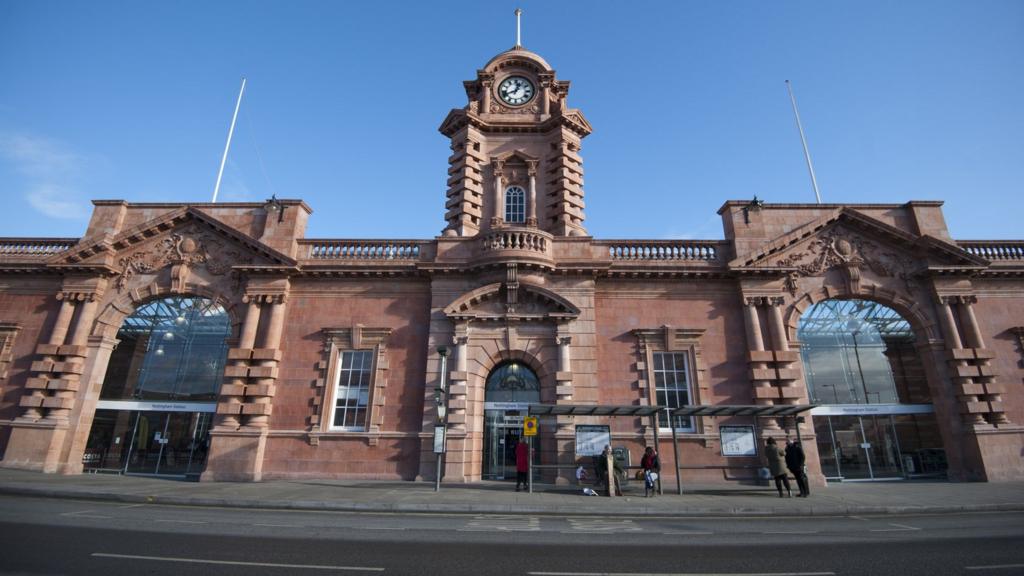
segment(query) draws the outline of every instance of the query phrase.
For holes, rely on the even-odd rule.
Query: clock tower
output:
[[[582,158],[579,153],[582,139],[591,133],[591,127],[580,111],[568,107],[567,98],[570,82],[556,79],[556,73],[542,57],[518,45],[496,56],[477,72],[477,79],[464,82],[468,103],[461,109],[452,109],[438,130],[451,139],[444,236],[473,236],[482,231],[507,227],[538,228],[555,236],[585,236]]]

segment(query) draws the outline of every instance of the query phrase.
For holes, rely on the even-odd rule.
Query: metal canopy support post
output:
[[[528,493],[533,493],[533,463],[532,465],[533,457],[533,436],[527,436],[528,448]]]
[[[675,472],[677,488],[677,494],[682,495],[683,493],[681,478],[681,463],[679,460],[678,433],[673,421],[671,409],[667,409],[669,425],[672,433],[674,454]]]
[[[654,450],[660,462],[660,449],[659,426],[656,414],[651,414],[651,423],[653,428],[654,444]],[[657,469],[658,477],[656,481],[657,485],[657,492],[659,495],[663,495],[661,476],[661,471]]]
[[[446,386],[446,377],[448,349],[444,346],[438,346],[437,351],[440,356],[440,380],[439,387],[437,391],[437,421],[438,426],[435,426],[435,436],[440,428],[442,435],[442,446],[441,450],[437,452],[436,459],[435,482],[434,492],[440,491],[440,485],[443,473],[444,459],[444,453],[446,449],[447,438],[448,418],[447,410],[448,398]]]

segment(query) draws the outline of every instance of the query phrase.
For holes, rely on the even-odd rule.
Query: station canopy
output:
[[[529,408],[529,415],[604,416],[633,416],[638,417],[654,415],[666,409],[662,406],[640,405],[617,405],[551,404],[531,404]]]
[[[674,416],[739,416],[772,417],[792,416],[809,410],[817,406],[813,404],[798,404],[796,405],[691,405],[679,407],[671,411]]]

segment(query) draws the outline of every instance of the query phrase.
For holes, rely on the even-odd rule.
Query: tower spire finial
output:
[[[521,27],[520,22],[522,11],[520,8],[516,8],[514,12],[516,19],[516,37],[515,48],[522,48],[521,39]]]

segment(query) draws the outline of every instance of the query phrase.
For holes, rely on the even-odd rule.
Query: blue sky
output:
[[[523,44],[548,59],[561,79],[572,80],[569,104],[582,110],[596,130],[584,143],[588,232],[598,238],[722,238],[718,209],[725,200],[758,196],[770,202],[814,202],[784,82],[793,81],[824,202],[902,202],[913,199],[943,199],[948,223],[956,239],[1024,238],[1024,1],[696,2],[308,2],[78,2],[7,0],[0,2],[0,191],[6,202],[0,216],[0,236],[79,236],[84,231],[93,198],[204,203],[210,199],[241,76],[249,79],[221,192],[221,201],[260,201],[272,195],[304,199],[314,210],[307,236],[349,238],[431,238],[442,230],[448,141],[436,131],[449,109],[466,104],[462,83],[495,54],[514,44],[514,7],[523,7]]]

